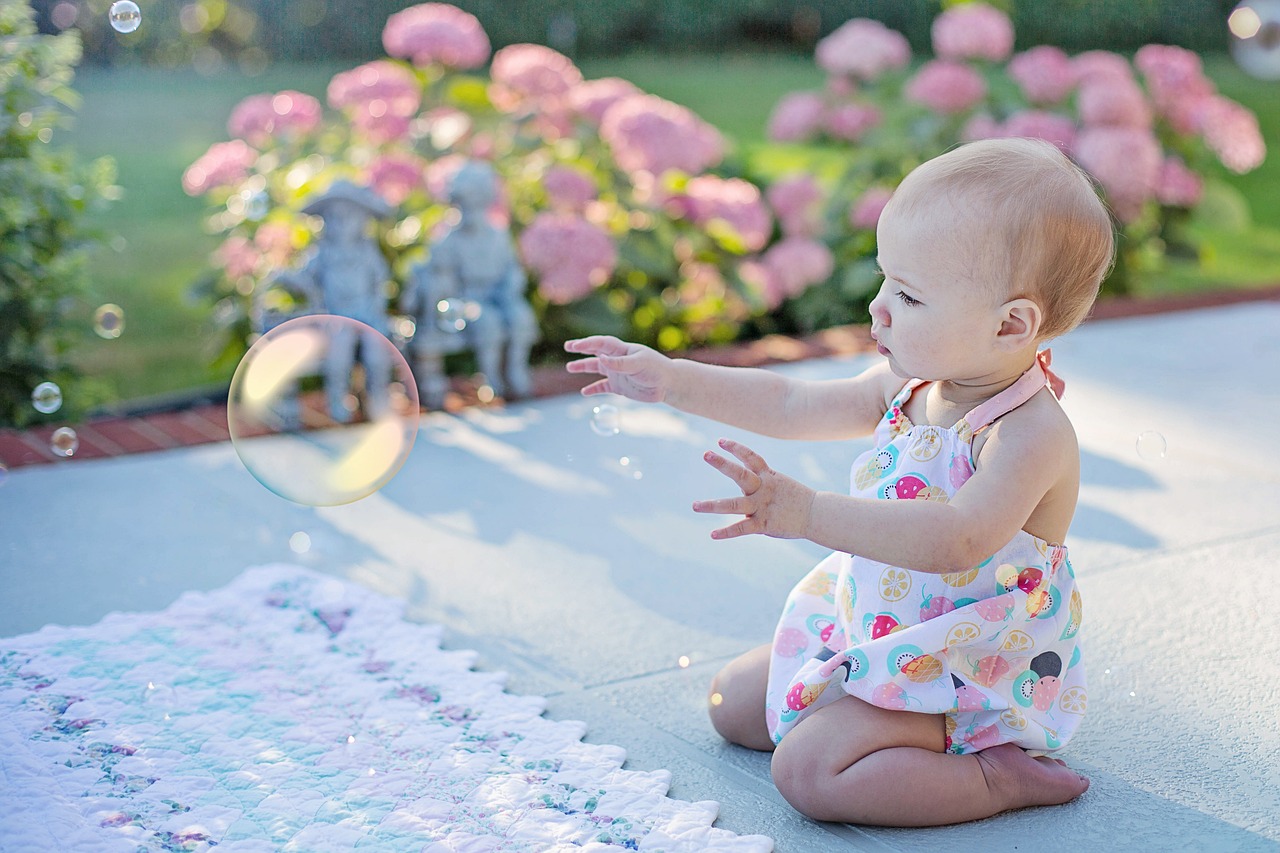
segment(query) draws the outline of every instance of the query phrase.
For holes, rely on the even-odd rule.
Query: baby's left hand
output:
[[[718,444],[744,464],[739,465],[710,450],[704,454],[705,461],[735,482],[743,491],[742,497],[693,502],[693,510],[700,513],[739,514],[747,516],[740,521],[712,532],[712,539],[727,539],[749,534],[762,534],[777,538],[804,538],[808,527],[810,511],[816,492],[804,485],[770,468],[761,456],[746,446],[727,439],[721,439]]]

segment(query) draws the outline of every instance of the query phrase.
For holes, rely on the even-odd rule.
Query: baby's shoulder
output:
[[[1021,405],[996,420],[986,432],[987,443],[1002,450],[1043,459],[1055,457],[1066,459],[1078,459],[1078,440],[1071,420],[1051,392],[1046,387]]]

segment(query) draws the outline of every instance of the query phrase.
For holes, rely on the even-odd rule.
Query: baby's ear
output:
[[[997,334],[998,344],[1011,350],[1017,350],[1036,344],[1042,323],[1042,313],[1039,305],[1030,299],[1020,298],[1008,301],[1001,307],[1001,325]]]

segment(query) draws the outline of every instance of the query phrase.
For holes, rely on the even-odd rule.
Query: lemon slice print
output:
[[[1063,711],[1074,714],[1084,714],[1087,708],[1087,694],[1085,689],[1080,687],[1072,687],[1063,693],[1059,700],[1059,704]]]
[[[980,629],[978,625],[972,622],[965,621],[955,624],[950,630],[945,640],[945,647],[950,648],[955,645],[973,642],[980,636]]]
[[[880,577],[880,592],[883,599],[887,602],[895,602],[904,598],[911,589],[912,581],[910,574],[904,569],[893,567],[887,567]]]
[[[1035,645],[1034,639],[1028,633],[1018,630],[1013,630],[1008,635],[1002,647],[1002,651],[1021,652],[1031,651]]]

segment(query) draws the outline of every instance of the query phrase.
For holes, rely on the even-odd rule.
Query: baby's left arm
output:
[[[941,573],[967,569],[981,562],[1009,542],[1052,488],[1079,464],[1074,435],[1065,419],[1034,419],[1045,423],[1000,424],[993,428],[982,450],[982,464],[950,501],[865,499],[831,492],[818,492],[770,468],[762,457],[742,444],[722,439],[720,446],[741,461],[741,465],[710,451],[703,458],[735,482],[744,493],[741,497],[694,502],[695,512],[745,515],[742,520],[712,532],[712,539],[726,539],[749,534],[762,534],[779,538],[804,538],[828,548],[919,571]]]

